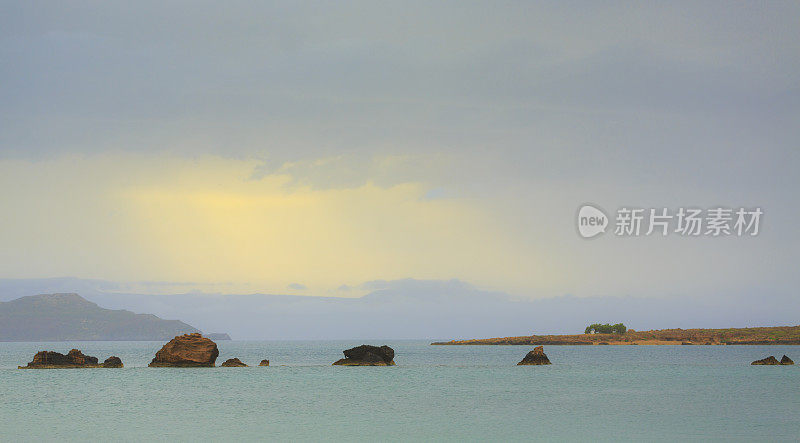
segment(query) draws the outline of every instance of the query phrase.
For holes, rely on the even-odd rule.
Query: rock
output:
[[[84,355],[80,350],[72,349],[66,355],[52,351],[41,351],[36,354],[31,362],[26,366],[18,366],[22,369],[33,368],[41,369],[64,368],[95,368],[100,367],[97,357],[88,356]]]
[[[111,356],[104,361],[102,365],[103,368],[122,368],[123,364],[120,358],[115,356]]]
[[[247,365],[242,362],[237,358],[231,358],[233,359],[229,359],[222,363],[221,367],[247,367]]]
[[[693,345],[695,344],[691,341],[685,341],[680,344],[682,345]]]
[[[333,365],[358,366],[391,366],[395,365],[393,360],[394,354],[394,350],[386,345],[380,347],[368,345],[363,345],[343,351],[345,358],[339,360],[333,363]]]
[[[543,346],[536,346],[532,351],[528,352],[524,358],[516,365],[550,365],[551,363],[546,355],[543,351]]]
[[[597,344],[599,345],[611,345],[607,342],[601,342],[599,343]]]
[[[213,367],[217,358],[219,353],[216,343],[198,333],[192,333],[175,337],[162,347],[156,354],[149,367]]]
[[[780,361],[780,364],[783,365],[793,365],[794,363],[788,356],[784,355]]]
[[[774,356],[770,356],[766,358],[761,360],[754,361],[750,364],[752,365],[779,365],[780,363]]]
[[[269,366],[269,360],[265,359],[259,363],[259,366]]]

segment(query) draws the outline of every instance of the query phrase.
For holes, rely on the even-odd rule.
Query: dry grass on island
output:
[[[446,342],[435,342],[431,345],[683,345],[800,345],[800,326],[781,326],[779,327],[731,328],[723,329],[670,329],[643,331],[628,330],[624,333],[559,335],[541,335],[463,340],[454,340]]]

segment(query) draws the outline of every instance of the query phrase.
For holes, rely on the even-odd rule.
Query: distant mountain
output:
[[[165,282],[124,283],[68,278],[0,279],[0,300],[9,300],[28,294],[62,292],[78,292],[88,300],[106,308],[151,313],[163,318],[178,318],[204,331],[224,331],[239,340],[337,340],[414,339],[442,340],[551,334],[579,334],[591,323],[621,322],[636,330],[675,328],[716,328],[791,325],[799,324],[800,300],[793,291],[769,291],[755,287],[732,291],[685,294],[678,292],[669,297],[618,296],[612,295],[585,297],[566,295],[551,297],[520,297],[500,292],[488,291],[459,280],[413,280],[373,281],[331,292],[341,297],[252,293],[246,294],[206,293],[195,290],[183,292],[182,284]]]
[[[0,341],[57,341],[80,340],[167,340],[184,333],[201,332],[195,328],[178,320],[165,320],[150,314],[138,314],[125,310],[115,310],[105,309],[73,293],[62,293],[27,296],[7,302],[0,302]]]
[[[222,341],[231,340],[231,337],[226,333],[205,333],[204,335],[205,337],[215,341]]]

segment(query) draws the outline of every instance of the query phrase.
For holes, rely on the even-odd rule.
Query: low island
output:
[[[459,340],[432,343],[432,345],[598,345],[602,344],[613,345],[800,345],[800,326],[782,326],[778,327],[731,328],[723,329],[670,329],[639,331],[627,329],[623,332],[599,333],[589,333],[569,335],[538,335],[494,338]],[[617,326],[614,331],[623,330]]]

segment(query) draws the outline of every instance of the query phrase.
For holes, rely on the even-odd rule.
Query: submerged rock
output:
[[[536,346],[532,351],[528,352],[524,358],[516,365],[550,365],[551,363],[546,355],[543,351],[543,346]]]
[[[752,362],[751,365],[779,365],[780,363],[774,356],[770,356],[766,358]]]
[[[781,360],[780,359],[780,364],[783,365],[793,365],[794,363],[792,359],[785,355],[784,354]]]
[[[103,362],[102,367],[105,368],[122,368],[123,364],[120,358],[115,356],[111,356]]]
[[[26,366],[19,366],[19,368],[24,369],[32,368],[37,369],[68,368],[95,368],[100,366],[96,357],[84,355],[80,350],[72,349],[66,355],[52,351],[41,351],[36,354],[31,362]]]
[[[162,347],[156,354],[149,367],[213,367],[217,358],[219,353],[216,343],[198,333],[192,333],[175,337]]]
[[[247,365],[239,360],[238,358],[231,358],[233,359],[229,359],[222,363],[221,367],[247,367]]]
[[[269,366],[269,360],[265,359],[259,363],[259,366]]]
[[[339,360],[333,363],[333,365],[358,366],[391,366],[395,365],[393,360],[394,354],[394,350],[386,345],[380,347],[369,345],[363,345],[343,351],[345,358]]]

